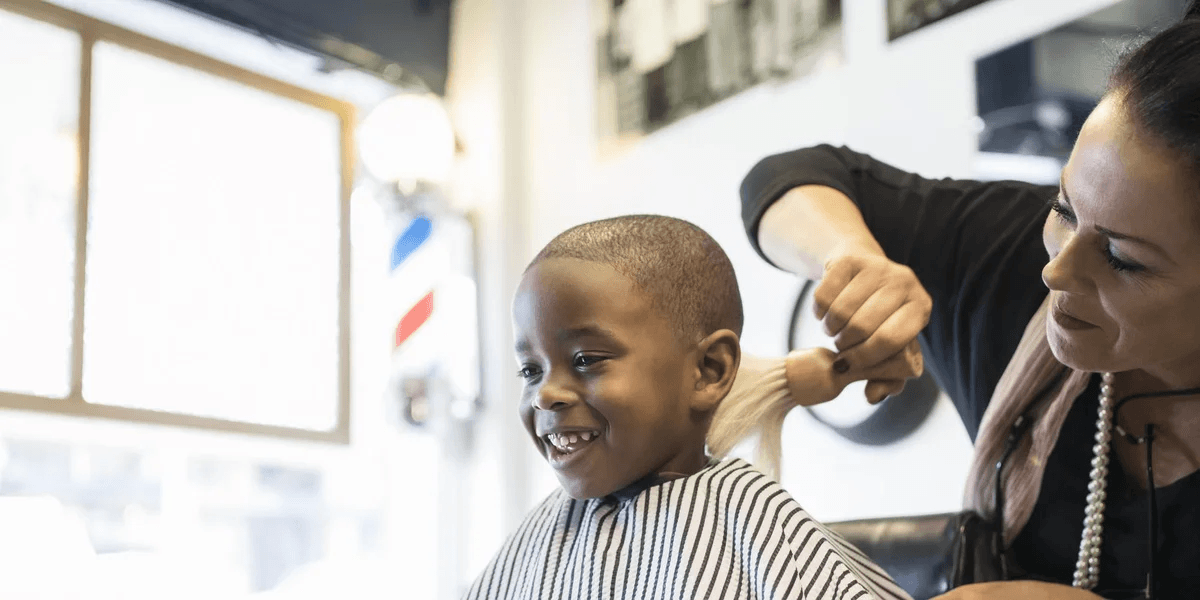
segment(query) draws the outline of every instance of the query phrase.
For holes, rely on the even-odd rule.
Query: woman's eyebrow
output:
[[[1133,243],[1143,246],[1157,253],[1174,264],[1176,263],[1165,250],[1156,244],[1150,241],[1140,237],[1115,231],[1108,228],[1096,225],[1093,229],[1111,239]],[[1072,203],[1066,190],[1065,175],[1060,177],[1060,183],[1059,188],[1064,204],[1070,207]]]

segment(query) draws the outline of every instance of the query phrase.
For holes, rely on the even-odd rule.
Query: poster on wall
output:
[[[843,55],[840,0],[593,0],[593,18],[597,57],[597,89],[598,135],[602,147],[638,138],[762,82],[795,78],[826,66],[840,64]]]
[[[888,35],[890,41],[975,6],[982,4],[989,0],[888,0]]]

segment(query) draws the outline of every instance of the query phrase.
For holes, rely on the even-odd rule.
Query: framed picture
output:
[[[597,88],[598,134],[601,144],[638,138],[761,82],[799,77],[823,66],[841,63],[842,50],[840,0],[594,0],[593,17],[597,62]]]
[[[888,0],[888,30],[889,42],[893,40],[957,13],[981,4],[989,0]]]

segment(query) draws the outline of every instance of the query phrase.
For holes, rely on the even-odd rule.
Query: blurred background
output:
[[[737,190],[745,171],[767,154],[818,143],[844,144],[923,175],[1055,182],[1083,120],[1104,90],[1107,71],[1123,48],[1178,18],[1180,0],[0,0],[0,598],[457,598],[531,506],[557,485],[518,423],[508,301],[526,263],[555,233],[580,222],[626,213],[661,213],[692,220],[715,236],[735,262],[746,308],[745,350],[780,356],[791,346],[829,345],[806,313],[801,282],[755,256],[742,231]],[[958,510],[971,443],[950,403],[928,379],[875,410],[853,386],[840,401],[789,417],[782,482],[814,516],[825,521]]]

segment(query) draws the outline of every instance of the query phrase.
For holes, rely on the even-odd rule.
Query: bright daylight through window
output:
[[[83,393],[85,401],[308,429],[327,430],[336,426],[338,389],[338,288],[340,192],[339,115],[108,43],[96,44],[93,63],[92,161],[85,314]]]
[[[0,390],[59,399],[69,394],[75,253],[75,217],[80,41],[77,33],[0,11],[0,56],[22,56],[22,60],[0,60],[0,82],[22,88],[22,94],[0,93],[0,200]],[[39,51],[30,55],[24,49],[38,47]]]
[[[0,533],[0,598],[77,596],[108,598],[106,590],[119,590],[122,598],[181,597],[185,592],[223,598],[276,588],[289,577],[332,558],[379,551],[388,515],[386,465],[376,448],[349,445],[349,134],[354,116],[351,104],[263,77],[48,4],[0,1],[0,55],[20,58],[0,60],[0,86],[21,92],[0,94]]]

